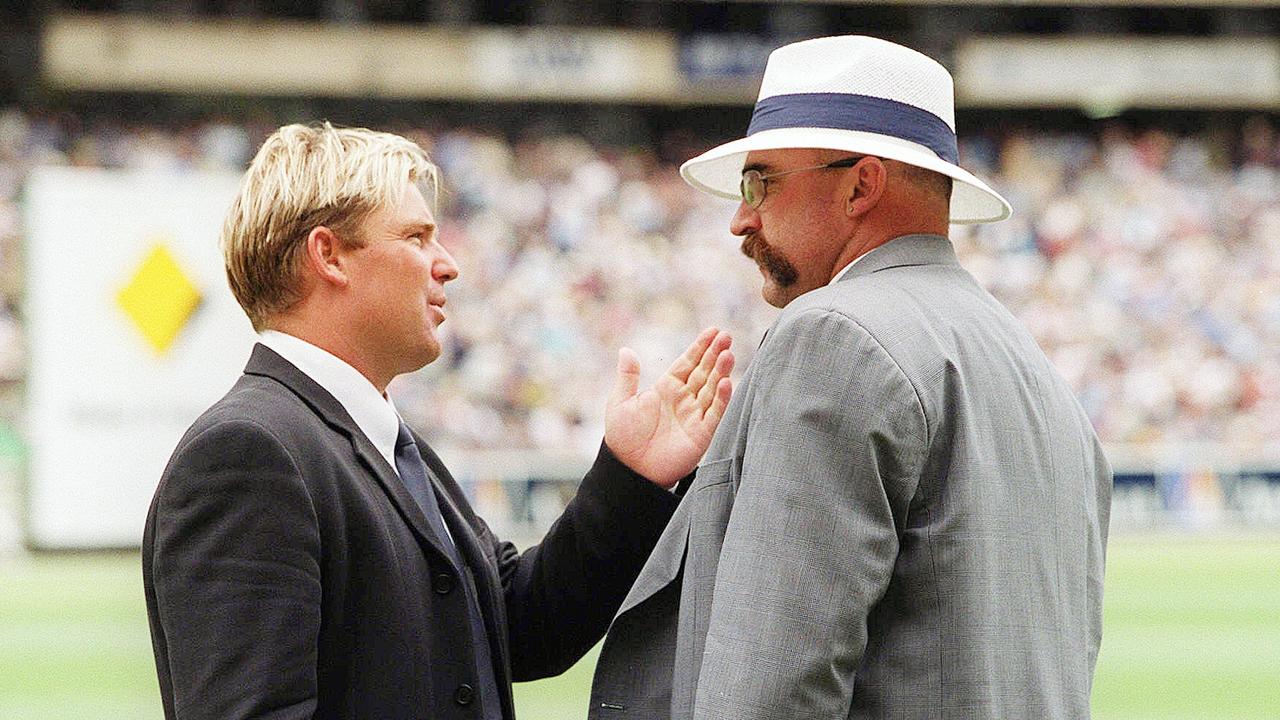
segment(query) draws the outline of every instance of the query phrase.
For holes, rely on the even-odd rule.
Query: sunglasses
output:
[[[748,170],[742,173],[740,184],[741,200],[751,208],[758,208],[766,197],[767,191],[767,181],[772,178],[804,171],[843,168],[852,167],[867,156],[853,156],[821,165],[800,168],[767,174],[763,174],[757,170]]]

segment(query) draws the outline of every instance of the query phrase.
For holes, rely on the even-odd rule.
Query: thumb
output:
[[[640,366],[638,357],[634,351],[626,347],[619,349],[616,378],[610,398],[610,405],[618,405],[635,395],[638,389],[640,374]]]

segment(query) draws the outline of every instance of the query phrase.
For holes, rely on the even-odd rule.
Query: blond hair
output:
[[[313,126],[294,124],[281,127],[266,140],[251,163],[241,183],[240,190],[224,222],[220,239],[230,288],[256,330],[263,330],[270,317],[288,309],[302,298],[301,261],[309,232],[319,226],[329,227],[348,246],[364,246],[358,228],[373,211],[396,205],[411,182],[430,185],[425,195],[435,201],[439,173],[420,146],[398,135],[359,128],[336,128],[327,122]]]

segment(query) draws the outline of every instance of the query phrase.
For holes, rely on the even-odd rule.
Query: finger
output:
[[[705,386],[719,355],[728,348],[732,340],[728,333],[718,332],[705,350],[697,366],[690,374],[686,382],[688,389],[696,395]]]
[[[634,396],[637,392],[640,378],[640,365],[639,360],[635,352],[629,348],[624,347],[619,350],[615,382],[610,398],[610,404],[615,405],[619,404]]]
[[[719,423],[724,414],[732,395],[732,382],[727,376],[720,379],[716,386],[715,398],[705,414],[703,420],[713,430]]]
[[[731,374],[735,363],[735,358],[732,352],[727,349],[720,353],[716,360],[712,371],[704,384],[698,391],[696,397],[699,407],[705,410],[711,402],[714,394],[718,391],[720,379],[727,377]]]
[[[682,356],[673,363],[668,372],[682,383],[687,381],[691,372],[696,368],[706,350],[718,334],[717,328],[711,327],[703,330]]]

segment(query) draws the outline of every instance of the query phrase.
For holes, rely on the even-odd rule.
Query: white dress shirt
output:
[[[395,447],[401,420],[390,399],[379,392],[371,382],[351,365],[313,344],[279,331],[267,330],[259,333],[259,341],[291,363],[332,395],[339,402],[393,470],[396,470]]]

